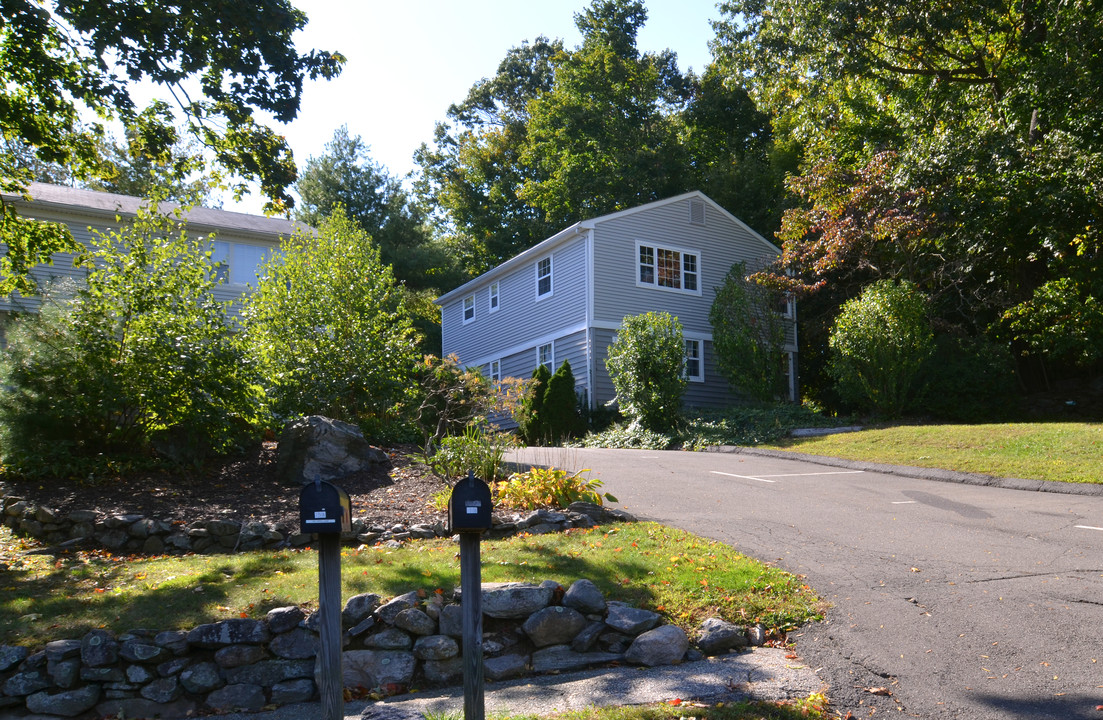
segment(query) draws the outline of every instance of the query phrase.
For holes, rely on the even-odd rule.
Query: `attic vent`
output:
[[[699,200],[690,200],[690,223],[698,225],[705,225],[705,205],[703,201]]]

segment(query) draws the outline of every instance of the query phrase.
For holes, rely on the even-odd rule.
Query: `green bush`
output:
[[[582,447],[597,448],[666,450],[678,445],[678,440],[676,436],[649,430],[637,424],[627,424],[619,423],[599,433],[591,433],[582,438],[579,443]]]
[[[666,313],[649,312],[641,315],[625,317],[614,343],[610,346],[606,366],[616,394],[616,401],[621,412],[635,425],[641,425],[644,429],[661,432],[672,428],[679,418],[680,404],[686,385],[684,374],[685,347],[681,324],[678,319]]]
[[[496,483],[493,488],[497,504],[507,508],[530,510],[548,506],[565,508],[575,502],[588,502],[602,506],[605,500],[618,502],[612,494],[599,492],[603,484],[599,479],[588,479],[581,476],[589,470],[580,470],[572,474],[561,469],[534,467],[525,472],[512,474],[506,481]]]
[[[923,366],[934,350],[933,333],[928,322],[926,297],[910,283],[885,280],[867,287],[860,296],[845,303],[836,319],[829,341],[831,351],[830,372],[835,379],[841,397],[857,406],[893,417],[905,411],[916,396]]]
[[[747,279],[745,265],[741,262],[731,266],[722,286],[716,289],[716,295],[710,310],[709,318],[713,331],[713,345],[719,369],[732,387],[759,401],[770,401],[785,395],[785,319],[777,310],[781,295]]]
[[[544,416],[544,404],[547,391],[547,387],[552,375],[546,366],[539,364],[533,372],[530,383],[522,399],[516,418],[518,425],[518,432],[523,440],[530,445],[538,445],[546,440],[546,430]]]
[[[317,413],[362,425],[366,433],[385,424],[402,403],[412,400],[412,373],[416,364],[415,344],[410,320],[404,309],[405,295],[395,282],[390,268],[381,263],[378,248],[360,227],[339,210],[321,225],[318,235],[300,233],[283,242],[282,253],[270,259],[258,289],[246,299],[243,314],[244,336],[250,351],[265,373],[275,410],[284,418]]]
[[[493,429],[484,422],[478,421],[469,425],[462,434],[452,435],[444,438],[434,453],[427,458],[427,463],[433,472],[451,484],[472,472],[488,483],[494,482],[503,478],[503,460],[505,452],[517,446],[516,436]]]
[[[10,330],[10,347],[0,370],[0,417],[4,462],[17,473],[68,473],[91,460],[93,465],[112,457],[148,455],[151,451],[175,461],[199,464],[208,453],[226,453],[267,421],[258,374],[227,325],[225,306],[213,298],[214,279],[208,251],[209,239],[189,238],[183,223],[143,208],[133,222],[120,231],[94,235],[90,251],[93,263],[85,285],[71,292],[71,301],[46,298],[41,315],[21,318]]]
[[[467,425],[479,417],[485,417],[496,402],[494,385],[477,369],[461,367],[455,354],[444,358],[425,356],[414,372],[419,391],[419,397],[414,415],[416,424],[422,431],[425,448],[430,448],[448,435],[460,433]]]
[[[575,387],[575,381],[569,361],[565,360],[554,374],[549,375],[547,368],[541,365],[534,372],[532,382],[526,392],[518,418],[519,432],[528,445],[557,445],[582,433],[585,423],[579,411],[579,402]]]
[[[918,403],[921,410],[937,419],[964,422],[1005,419],[1016,415],[1018,400],[1018,388],[1015,377],[1014,361],[1008,348],[980,338],[940,335],[935,340],[935,350],[925,368],[921,384],[926,389]]]

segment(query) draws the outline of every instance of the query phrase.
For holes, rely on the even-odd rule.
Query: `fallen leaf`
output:
[[[891,696],[891,691],[886,687],[872,687],[865,690],[871,694],[885,696]]]

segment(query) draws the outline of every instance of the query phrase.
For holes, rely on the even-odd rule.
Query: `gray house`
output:
[[[189,233],[198,236],[214,235],[212,259],[217,262],[224,281],[213,291],[217,300],[236,301],[249,291],[249,285],[256,286],[258,267],[278,248],[282,238],[291,236],[301,226],[288,220],[200,207],[184,213]],[[28,189],[29,202],[18,195],[3,193],[2,203],[14,206],[22,217],[66,224],[76,240],[88,245],[93,240],[93,231],[117,230],[133,219],[144,201],[140,198],[33,182]],[[52,264],[35,266],[32,273],[40,287],[47,287],[52,281],[65,277],[83,279],[87,272],[84,268],[73,266],[71,253],[57,253]],[[14,312],[37,312],[41,302],[37,297],[17,297],[0,297],[0,343],[7,316]],[[237,313],[237,303],[230,310]],[[165,203],[166,208],[176,207]]]
[[[530,377],[539,362],[553,370],[568,359],[576,378],[576,389],[593,409],[610,401],[615,395],[605,364],[608,349],[625,316],[661,310],[680,318],[686,343],[687,407],[720,407],[738,400],[716,368],[708,315],[717,289],[734,263],[744,261],[748,270],[760,268],[781,254],[779,249],[700,192],[693,192],[577,223],[441,297],[443,354],[455,354],[463,366],[479,366],[490,378]],[[793,304],[783,310],[790,320],[786,345],[790,400],[796,398],[796,333]]]

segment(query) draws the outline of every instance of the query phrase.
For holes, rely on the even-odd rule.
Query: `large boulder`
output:
[[[358,426],[320,416],[308,416],[293,421],[285,426],[279,441],[276,475],[282,482],[292,485],[303,485],[316,479],[332,481],[353,473],[368,469],[373,465],[387,463],[386,455],[380,450],[369,445]]]

